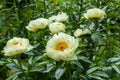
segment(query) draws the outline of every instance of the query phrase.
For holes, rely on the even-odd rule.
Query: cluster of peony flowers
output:
[[[49,19],[44,18],[40,18],[33,20],[29,22],[28,26],[26,26],[26,29],[30,31],[35,32],[39,29],[45,29],[48,25],[49,27],[49,29],[53,35],[54,34],[60,32],[65,32],[65,25],[61,22],[63,21],[67,21],[68,17],[69,16],[65,13],[62,12],[60,13],[57,15],[56,15],[49,17]]]
[[[68,19],[68,15],[65,13],[62,12],[57,15],[54,15],[48,18],[49,19],[44,18],[40,18],[33,20],[29,22],[28,26],[26,26],[26,29],[29,31],[35,32],[39,29],[44,29],[48,26],[49,26],[49,30],[50,30],[52,34],[54,34],[52,38],[49,40],[48,41],[46,45],[46,53],[45,53],[48,57],[53,59],[57,61],[64,60],[66,61],[73,60],[77,59],[77,57],[74,52],[77,48],[79,43],[78,39],[76,39],[70,35],[69,35],[65,33],[62,32],[65,32],[65,25],[61,22],[69,20]],[[34,48],[33,47],[31,44],[30,44],[28,39],[15,37],[14,38],[9,40],[4,48],[3,52],[4,52],[6,56],[12,56],[20,54],[28,51]],[[88,12],[84,14],[85,18],[89,19],[92,18],[100,18],[104,16],[105,12],[103,10],[96,8],[95,9],[91,9],[87,11]],[[90,34],[91,34],[91,31],[90,30],[86,28],[84,29],[79,29],[79,28],[74,32],[74,36],[76,37],[80,37],[81,35]]]
[[[14,56],[28,51],[34,48],[33,47],[31,44],[30,44],[28,39],[15,37],[14,38],[9,40],[4,48],[3,52],[5,53],[5,56]]]
[[[88,13],[84,13],[84,17],[88,19],[97,18],[97,19],[101,18],[105,15],[105,11],[101,9],[97,8],[92,8],[94,9],[90,9],[86,12]]]
[[[57,15],[54,15],[50,17],[49,18],[49,24],[50,22],[49,28],[52,34],[54,34],[60,32],[65,32],[65,26],[62,22],[69,20],[68,19],[68,15],[65,13],[62,12]]]
[[[52,22],[61,22],[69,20],[68,19],[68,15],[66,13],[62,12],[57,15],[54,15],[50,17],[49,16],[49,20],[50,24]]]

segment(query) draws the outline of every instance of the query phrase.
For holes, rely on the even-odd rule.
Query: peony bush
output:
[[[4,0],[0,2],[0,59],[0,80],[119,80],[120,78],[120,23],[119,25],[120,19],[120,14],[119,16],[120,8],[120,0],[99,1],[101,0],[68,0],[70,1],[64,0],[12,0]]]

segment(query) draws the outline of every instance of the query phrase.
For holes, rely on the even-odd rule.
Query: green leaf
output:
[[[99,67],[92,67],[94,68],[90,68],[87,72],[87,74],[89,74],[97,70]]]
[[[97,45],[100,45],[102,42],[101,36],[97,33],[95,33],[91,35],[91,38],[93,42]]]
[[[6,61],[2,60],[0,60],[0,65],[3,65],[7,63]]]
[[[120,58],[112,58],[108,59],[108,62],[115,62],[120,60]]]
[[[67,68],[58,68],[55,73],[55,77],[57,80],[61,79],[60,78],[64,73],[66,69]]]
[[[95,71],[97,72],[91,73],[97,76],[105,77],[108,78],[109,77],[105,72],[99,71]]]
[[[35,54],[31,51],[26,52],[25,54],[33,56]]]
[[[40,44],[41,43],[38,43],[32,46],[35,48],[37,48]]]
[[[81,63],[77,61],[73,61],[72,64],[74,64],[78,66],[79,68],[84,70],[84,68]]]
[[[32,64],[33,62],[33,57],[30,57],[29,61],[28,59],[29,64]]]
[[[33,67],[30,71],[31,72],[41,72],[45,69],[44,68],[43,66],[35,66],[37,67]]]
[[[93,78],[99,80],[105,80],[100,77],[95,75],[94,75],[89,75],[90,78]]]
[[[102,71],[106,72],[109,76],[110,75],[112,74],[112,67],[110,66],[106,66],[102,68]]]
[[[41,56],[36,56],[34,59],[35,62],[41,59],[43,57]]]
[[[114,64],[119,65],[120,65],[120,61],[119,61]]]
[[[23,72],[15,72],[15,73],[6,79],[7,80],[15,80],[19,77],[17,76]]]
[[[120,71],[116,65],[112,65],[112,67],[120,76]]]
[[[78,58],[83,61],[89,63],[93,63],[91,61],[86,58],[88,57],[81,56],[79,57]]]
[[[54,67],[53,64],[47,64],[47,67],[46,68],[43,72],[43,73],[47,73],[51,71]]]
[[[19,71],[20,70],[15,64],[11,63],[5,65],[12,70]]]

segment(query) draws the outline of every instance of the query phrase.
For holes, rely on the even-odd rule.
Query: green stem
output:
[[[22,70],[23,70],[21,63],[20,54],[18,57],[19,68]]]
[[[20,23],[19,15],[17,9],[16,4],[16,0],[14,0],[14,4],[15,10],[15,15],[17,19],[17,22]]]
[[[69,62],[66,62],[66,69],[67,67],[66,72],[66,79],[69,80],[70,80],[71,74],[70,69]]]
[[[106,57],[110,57],[112,53],[112,52],[111,49],[112,51],[110,41],[111,40],[109,34],[110,28],[108,23],[106,22],[106,50],[108,50],[109,56],[106,52]],[[107,15],[106,17],[106,21],[107,21]]]
[[[79,3],[80,6],[80,8],[79,13],[80,11],[79,16],[79,21],[81,18],[83,5],[83,0],[80,0],[80,5]]]
[[[95,19],[95,32],[97,32],[97,28],[99,28],[99,24],[98,19]]]
[[[99,3],[100,1],[99,0],[95,0],[96,4],[96,7],[99,8]]]

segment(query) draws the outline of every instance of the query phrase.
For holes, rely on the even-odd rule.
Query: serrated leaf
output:
[[[97,70],[99,67],[92,67],[94,68],[90,68],[87,72],[87,74],[89,74]]]
[[[67,68],[58,68],[55,73],[55,77],[57,80],[61,79],[60,78],[64,73],[66,69]]]

